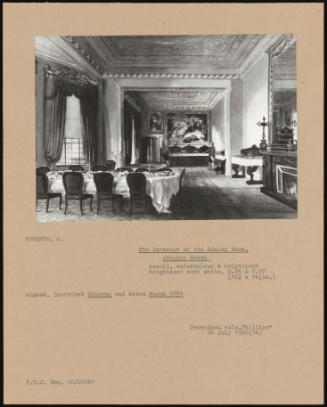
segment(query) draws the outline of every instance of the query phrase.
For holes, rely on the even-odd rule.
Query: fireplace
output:
[[[277,192],[281,194],[285,194],[291,196],[297,196],[297,169],[289,166],[280,165],[276,165],[276,175],[277,179],[276,180]]]
[[[278,151],[268,151],[262,152],[263,160],[263,186],[261,189],[262,192],[282,202],[296,210],[297,206],[298,185],[297,178],[297,154],[295,151],[282,150]]]

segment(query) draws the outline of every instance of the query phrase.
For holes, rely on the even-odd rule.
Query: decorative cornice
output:
[[[283,52],[290,46],[294,43],[296,39],[295,35],[291,34],[285,34],[287,35],[283,35],[281,39],[271,47],[270,48],[267,52],[268,52],[271,58],[273,58],[277,57]]]
[[[253,50],[249,57],[240,68],[241,74],[241,78],[243,78],[261,59],[276,42],[279,42],[282,36],[279,34],[275,35],[273,35],[263,39],[258,45],[255,50]]]
[[[169,78],[192,79],[234,79],[243,78],[264,55],[268,53],[273,57],[278,55],[287,47],[295,41],[295,36],[291,34],[281,35],[283,34],[277,34],[273,35],[267,35],[259,42],[239,68],[233,72],[225,72],[203,74],[182,72],[180,73],[138,72],[140,73],[130,72],[122,73],[124,72],[105,71],[96,60],[96,55],[92,55],[88,52],[80,41],[78,37],[70,36],[63,36],[64,41],[70,45],[77,53],[99,73],[105,77],[118,79],[125,78]],[[109,53],[107,41],[105,42],[108,51]]]
[[[183,73],[185,74],[177,73],[105,73],[104,76],[106,78],[122,79],[131,78],[138,78],[143,79],[154,78],[175,79],[173,78],[180,79],[235,79],[240,78],[241,75],[236,73],[230,74],[195,74]]]
[[[52,76],[61,77],[59,78],[64,79],[73,82],[78,82],[80,85],[85,86],[92,84],[97,86],[100,82],[95,81],[78,71],[73,69],[64,68],[56,69],[57,70],[52,69],[50,65],[46,63],[43,67],[44,74],[45,78]]]
[[[157,104],[155,105],[151,105],[151,110],[156,111],[172,112],[173,111],[181,111],[186,112],[184,111],[204,112],[208,112],[212,110],[212,107],[206,106],[199,106],[201,105],[195,106],[188,106],[190,105],[182,106],[176,106],[172,107],[171,105],[167,104]]]
[[[105,73],[104,72],[102,68],[100,66],[93,58],[81,45],[74,37],[70,36],[63,36],[64,40],[72,46],[79,54],[81,56],[95,69],[101,74]]]
[[[80,55],[62,36],[35,36],[35,57],[39,58],[48,63],[53,63],[60,66],[78,70],[78,71],[83,72],[87,75],[97,80],[101,78],[102,76],[91,64],[87,62],[85,58]]]

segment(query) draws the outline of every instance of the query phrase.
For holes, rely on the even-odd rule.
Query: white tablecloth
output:
[[[262,167],[263,163],[263,159],[262,156],[255,156],[251,157],[247,156],[235,155],[233,156],[232,157],[232,164],[235,164],[243,166],[257,166]]]
[[[256,171],[252,174],[252,179],[251,177],[247,172],[245,177],[249,180],[257,181],[261,181],[262,179],[262,172],[263,160],[262,156],[248,156],[234,155],[236,156],[232,156],[232,164],[235,164],[246,167],[258,167]]]
[[[170,213],[169,209],[172,196],[177,194],[179,190],[179,185],[180,173],[176,171],[172,175],[166,176],[161,176],[157,174],[147,174],[147,180],[146,191],[149,196],[151,196],[153,205],[158,212],[165,213]]]
[[[178,193],[179,189],[180,172],[174,169],[174,172],[169,175],[162,175],[159,173],[149,173],[145,172],[144,174],[147,180],[146,187],[146,192],[152,199],[152,204],[157,211],[161,213],[170,213],[169,209],[172,197]],[[122,195],[125,197],[129,197],[129,189],[128,187],[125,173],[113,173],[114,177],[114,182],[113,193]],[[49,192],[60,192],[64,194],[64,188],[62,178],[62,176],[50,172],[48,173],[49,183]],[[84,174],[84,192],[92,194],[97,194],[92,172]]]

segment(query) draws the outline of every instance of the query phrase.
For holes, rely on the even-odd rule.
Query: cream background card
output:
[[[323,116],[323,5],[315,4],[5,4],[4,9],[4,280],[4,395],[6,403],[134,403],[287,404],[322,403],[323,399]],[[35,126],[34,35],[87,35],[294,33],[297,37],[298,84],[299,184],[298,220],[212,220],[208,221],[37,223],[35,217]],[[174,247],[179,248],[245,248],[249,252],[238,254],[209,254],[211,260],[220,264],[239,263],[258,264],[274,276],[273,280],[238,281],[211,275],[156,275],[149,273],[149,265],[162,262],[159,254],[138,254],[140,248]],[[220,336],[191,326],[262,324],[270,327],[261,336]],[[182,298],[163,299],[129,296],[129,292],[151,292],[183,292]],[[85,292],[85,297],[54,298],[53,292]],[[111,292],[112,299],[87,299],[88,292]],[[51,298],[32,298],[25,295],[31,292],[47,292]],[[26,240],[32,236],[48,236],[53,242]],[[114,294],[125,292],[124,298]]]

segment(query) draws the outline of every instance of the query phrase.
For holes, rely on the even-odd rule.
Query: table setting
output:
[[[171,213],[170,204],[173,196],[177,194],[179,190],[179,183],[180,173],[176,168],[172,171],[143,172],[146,178],[146,193],[151,197],[153,207],[160,213]],[[126,177],[129,171],[115,172],[116,171],[105,171],[112,174],[114,177],[113,193],[121,195],[127,199],[130,195]],[[65,192],[62,177],[64,171],[51,171],[47,174],[49,182],[49,192],[61,192],[64,196]],[[87,172],[83,172],[84,181],[83,192],[96,195],[96,187],[94,181],[94,174],[104,172],[104,171],[85,171]]]

